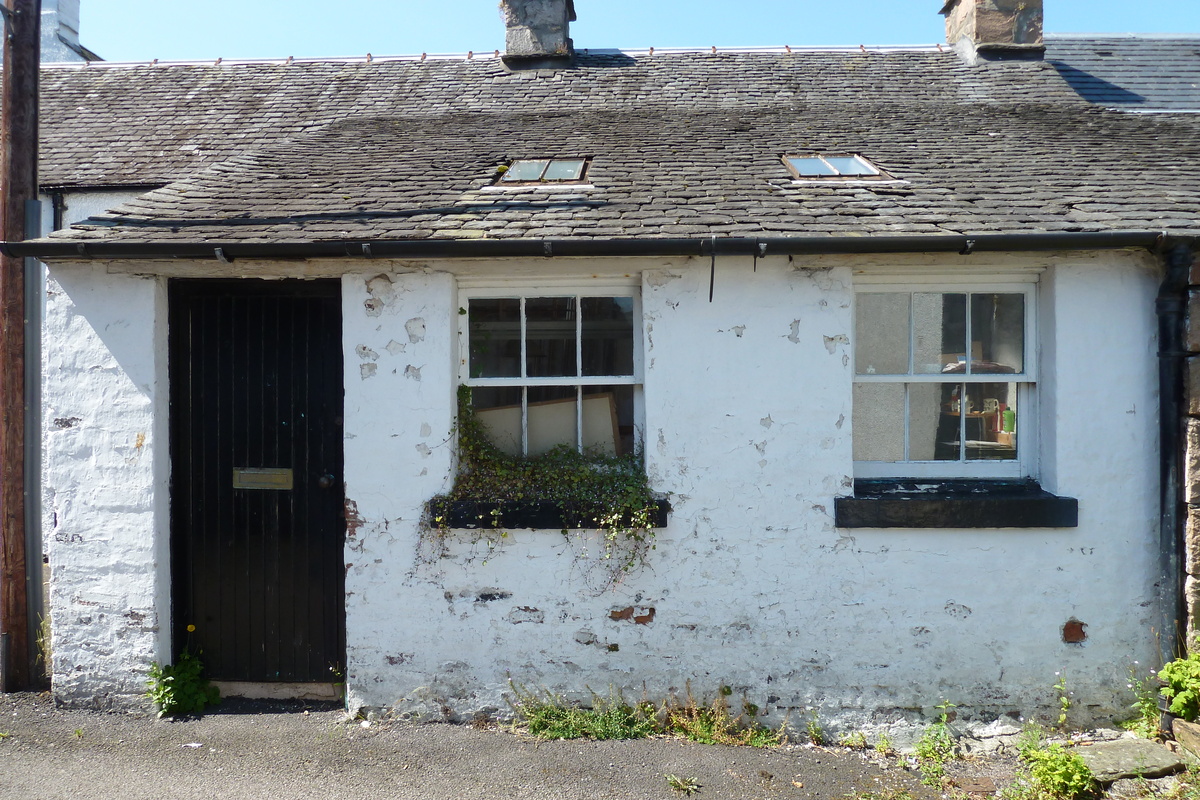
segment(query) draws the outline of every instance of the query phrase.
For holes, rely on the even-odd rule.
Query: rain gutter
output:
[[[1156,248],[1168,235],[1160,231],[1124,231],[1095,233],[1056,233],[951,235],[816,237],[743,237],[559,239],[413,239],[385,240],[241,242],[222,239],[163,242],[66,241],[50,239],[0,243],[0,253],[46,259],[215,259],[226,262],[241,259],[354,258],[467,258],[651,256],[660,257],[735,255],[752,256],[857,253],[944,252],[960,253],[1139,248]]]

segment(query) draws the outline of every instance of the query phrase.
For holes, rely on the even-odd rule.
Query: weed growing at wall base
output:
[[[565,699],[549,692],[530,691],[510,682],[516,700],[513,707],[532,735],[546,739],[566,739],[589,738],[600,740],[622,740],[644,738],[656,732],[655,707],[647,702],[631,704],[615,692],[606,698],[593,694],[591,708],[585,708],[568,703]]]
[[[1139,670],[1139,664],[1135,661],[1129,669],[1129,680],[1127,687],[1134,694],[1134,702],[1131,707],[1135,715],[1123,724],[1124,728],[1144,738],[1156,738],[1159,734],[1160,715],[1156,700],[1157,682],[1152,671],[1144,677]]]
[[[606,698],[593,693],[590,707],[583,707],[547,691],[532,691],[510,682],[515,700],[511,704],[518,718],[533,736],[546,739],[638,739],[656,734],[679,735],[700,743],[772,748],[786,742],[783,728],[774,731],[758,723],[751,704],[745,704],[743,714],[733,715],[725,695],[720,693],[711,703],[696,701],[689,688],[684,701],[673,698],[658,705],[647,700],[631,704],[615,691]]]
[[[1084,800],[1098,796],[1098,787],[1090,770],[1079,754],[1058,743],[1047,744],[1041,727],[1031,723],[1023,731],[1017,745],[1018,755],[1026,767],[1019,772],[1015,781],[1002,794],[1003,800]]]
[[[203,675],[203,665],[200,659],[184,649],[173,664],[159,666],[158,662],[153,662],[148,673],[149,688],[147,695],[157,707],[159,717],[194,714],[199,714],[209,705],[217,703],[220,698],[219,692]]]

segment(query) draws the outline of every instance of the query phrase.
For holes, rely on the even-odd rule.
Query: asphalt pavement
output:
[[[349,719],[345,712],[327,707],[225,701],[214,713],[184,721],[159,720],[151,714],[112,713],[57,708],[49,695],[0,695],[0,798],[30,800],[288,800],[292,798],[348,800],[396,798],[428,800],[535,798],[539,800],[672,800],[686,795],[667,783],[669,774],[696,788],[696,800],[806,799],[829,800],[907,789],[915,799],[941,796],[919,783],[919,775],[889,761],[846,749],[793,745],[768,749],[709,746],[672,737],[628,741],[539,741],[503,725],[484,728],[466,725]]]

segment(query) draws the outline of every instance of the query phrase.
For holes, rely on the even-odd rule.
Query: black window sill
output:
[[[835,525],[846,528],[1073,528],[1078,526],[1078,500],[1045,492],[1035,481],[925,480],[872,480],[855,480],[853,497],[835,497]]]
[[[487,528],[522,529],[551,529],[555,530],[596,528],[593,516],[561,508],[557,503],[545,501],[523,502],[487,502],[463,500],[440,503],[432,501],[429,509],[430,515],[439,527],[472,529]],[[666,528],[671,505],[667,499],[658,499],[651,516],[651,528]]]

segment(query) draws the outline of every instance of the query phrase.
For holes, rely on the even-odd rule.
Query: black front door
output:
[[[172,569],[176,650],[201,651],[208,675],[215,680],[309,682],[334,680],[343,667],[345,631],[342,413],[343,409],[340,284],[335,281],[178,280],[169,285],[169,324]]]

